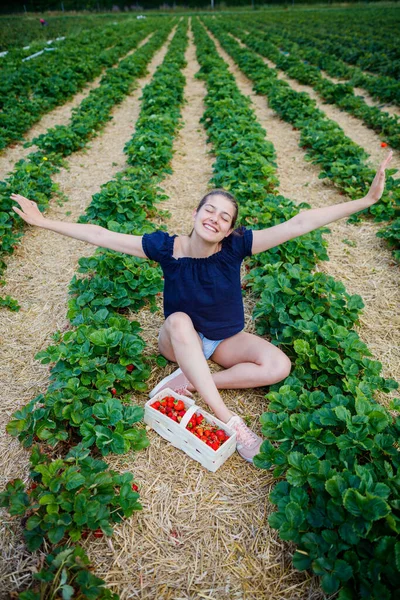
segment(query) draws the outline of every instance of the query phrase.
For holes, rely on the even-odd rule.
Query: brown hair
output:
[[[232,219],[231,228],[233,229],[236,223],[238,216],[239,206],[237,201],[233,195],[223,189],[217,189],[212,190],[205,195],[201,200],[196,208],[196,212],[198,212],[211,196],[216,195],[220,195],[226,198],[234,205],[235,211]],[[194,230],[193,228],[189,236],[190,238]]]

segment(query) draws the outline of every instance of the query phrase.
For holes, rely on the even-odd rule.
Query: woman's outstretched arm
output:
[[[20,208],[13,206],[13,210],[28,224],[36,226],[105,248],[136,256],[142,258],[147,258],[142,248],[142,236],[124,234],[110,231],[100,226],[92,224],[82,224],[58,221],[53,221],[45,218],[39,210],[36,203],[18,194],[12,194],[11,198],[19,204]]]
[[[344,217],[348,217],[375,204],[381,197],[384,189],[385,181],[385,170],[388,166],[392,157],[392,151],[381,164],[366,196],[360,199],[342,203],[331,206],[303,211],[299,213],[294,217],[285,222],[267,229],[261,230],[253,230],[253,237],[252,254],[258,253],[279,245],[289,240],[310,232]]]

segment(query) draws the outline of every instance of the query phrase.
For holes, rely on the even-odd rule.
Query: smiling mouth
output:
[[[202,225],[206,228],[206,229],[215,233],[217,232],[217,229],[210,225],[211,224],[206,223]]]

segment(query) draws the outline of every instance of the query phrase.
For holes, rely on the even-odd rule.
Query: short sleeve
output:
[[[171,239],[168,233],[164,231],[159,230],[149,234],[144,234],[142,237],[142,247],[144,252],[148,258],[157,262],[162,263],[164,259],[168,258],[169,254],[170,240]]]
[[[244,227],[240,227],[233,232],[227,239],[229,242],[229,248],[231,252],[237,259],[242,260],[246,257],[252,255],[253,231]]]

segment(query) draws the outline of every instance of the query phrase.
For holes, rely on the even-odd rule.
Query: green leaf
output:
[[[347,487],[347,485],[343,478],[339,476],[335,476],[325,482],[325,488],[328,493],[334,498],[340,500],[342,499],[343,494]]]
[[[94,344],[101,347],[114,347],[118,345],[122,339],[123,333],[113,328],[107,328],[109,329],[100,330],[93,332],[89,337],[90,341]]]
[[[71,586],[67,584],[62,586],[62,599],[65,600],[71,600],[72,597],[73,599],[74,590],[75,589]]]
[[[336,415],[339,420],[346,422],[351,420],[351,414],[349,410],[342,406],[338,406],[334,408],[334,411]]]
[[[62,526],[59,525],[51,529],[47,532],[47,535],[51,543],[56,544],[61,541],[65,533],[66,528]]]
[[[305,516],[301,508],[297,503],[293,502],[289,502],[285,508],[285,514],[288,521],[291,527],[299,529],[304,521]]]
[[[18,597],[18,600],[40,600],[40,594],[39,592],[35,592],[31,590],[26,590],[28,591],[21,592]]]
[[[326,573],[322,576],[321,581],[321,586],[324,592],[328,594],[332,594],[334,593],[339,589],[340,583],[339,579],[335,577],[335,576],[331,574]]]
[[[34,529],[40,525],[42,521],[42,517],[40,515],[34,514],[27,520],[26,524],[26,528],[30,531]]]
[[[293,566],[300,571],[306,570],[310,568],[311,566],[311,562],[312,562],[309,556],[305,551],[300,551],[299,549],[294,553],[293,558]]]
[[[47,493],[45,493],[39,497],[39,504],[42,505],[52,504],[56,504],[56,498],[53,494]]]
[[[352,567],[345,561],[339,559],[335,561],[334,569],[333,573],[339,580],[343,582],[347,581],[351,578],[353,574],[353,570]]]
[[[374,521],[385,517],[391,513],[390,506],[381,498],[368,493],[364,496],[354,489],[350,488],[345,493],[343,499],[344,507],[352,514],[357,517],[361,516],[368,521]]]

